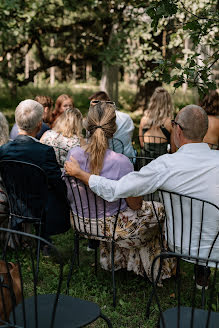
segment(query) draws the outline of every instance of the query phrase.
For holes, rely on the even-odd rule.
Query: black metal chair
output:
[[[0,162],[0,172],[7,195],[9,206],[9,227],[16,230],[21,229],[21,224],[26,223],[33,224],[36,230],[36,233],[39,237],[43,231],[45,220],[45,211],[47,202],[48,192],[47,176],[43,170],[36,165],[24,162],[12,160],[4,160]],[[39,239],[38,250],[38,260],[40,253],[40,241]]]
[[[141,168],[149,163],[154,159],[164,154],[168,153],[168,140],[165,138],[157,136],[147,136],[148,140],[148,142],[144,142],[143,145],[140,150],[140,158],[138,161],[138,165],[136,170],[140,170]],[[144,140],[144,136],[138,136],[140,141],[140,139]]]
[[[56,155],[57,161],[61,169],[62,167],[63,169],[64,163],[65,162],[68,152],[68,151],[60,147],[56,146],[52,146],[54,149]]]
[[[219,150],[219,145],[217,144],[208,143],[209,147],[213,150]]]
[[[200,295],[196,288],[195,280],[190,277],[190,282],[186,281],[187,277],[184,272],[184,266],[181,259],[194,262],[197,265],[201,265],[207,270],[209,259],[205,259],[197,257],[193,257],[186,255],[169,252],[162,253],[155,258],[152,265],[152,278],[154,294],[159,311],[159,322],[158,324],[160,328],[181,328],[185,327],[202,328],[214,328],[219,327],[219,317],[218,294],[219,277],[218,270],[219,263],[217,258],[216,260],[210,259],[214,266],[212,274],[212,278],[210,281],[210,290],[204,290],[204,294]],[[159,262],[162,265],[164,259],[169,259],[171,258],[175,258],[177,263],[175,280],[176,284],[170,289],[166,290],[167,299],[165,305],[160,303],[159,297],[159,293],[157,289],[157,280],[154,274],[154,269]],[[169,302],[172,304],[167,307],[168,300],[171,296],[172,295],[171,301]],[[173,297],[176,299],[174,303]],[[185,286],[187,287],[185,291]],[[214,312],[212,311],[214,307]]]
[[[161,190],[159,190],[159,196],[160,200],[163,204],[165,212],[165,220],[163,226],[159,220],[159,216],[154,205],[153,207],[157,219],[160,232],[161,250],[165,253],[167,249],[178,254],[183,254],[192,257],[200,257],[208,259],[208,266],[212,267],[211,258],[219,260],[219,240],[218,236],[219,232],[219,208],[214,204],[206,201],[172,192]],[[149,306],[153,296],[153,291],[152,293],[147,308],[146,315],[149,316]],[[157,282],[161,271],[161,266],[157,278]]]
[[[112,327],[110,320],[102,314],[98,305],[92,302],[83,300],[69,296],[61,294],[63,277],[63,258],[56,248],[45,240],[40,237],[21,232],[0,228],[0,231],[4,231],[9,234],[13,240],[17,234],[25,236],[28,246],[23,253],[16,248],[12,249],[2,246],[0,254],[2,259],[6,264],[6,275],[8,278],[6,284],[1,278],[0,283],[0,298],[3,304],[6,305],[8,301],[5,296],[10,299],[10,304],[12,304],[12,310],[8,319],[5,306],[3,307],[4,311],[0,321],[5,327],[44,328],[42,327],[58,328],[63,327],[67,328],[78,327],[83,327],[100,318],[104,319],[107,323],[108,327]],[[36,271],[36,257],[33,251],[33,245],[41,241],[51,248],[53,258],[58,273],[52,272],[52,277],[53,284],[52,289],[56,292],[51,294],[51,286],[43,285],[44,276],[51,274],[51,266],[40,263],[43,268],[38,275]],[[10,273],[10,262],[12,261],[19,265],[18,266],[21,288],[21,300],[20,304],[16,304],[16,299],[14,290],[13,279]],[[7,289],[10,293],[5,293],[3,289]]]
[[[142,167],[148,164],[155,159],[150,157],[144,156],[135,156],[133,157],[129,157],[129,158],[132,163],[134,167],[135,172],[136,171],[139,171]]]
[[[111,138],[113,139],[109,139],[109,148],[114,151],[118,153],[124,154],[124,145],[122,141],[120,139],[116,138]]]
[[[219,207],[210,202],[193,197],[191,197],[168,191],[160,190],[159,191],[160,200],[163,204],[165,212],[165,224],[164,222],[165,238],[167,243],[167,247],[172,251],[181,254],[186,254],[190,256],[195,256],[208,258],[210,250],[213,258],[217,258],[215,254],[219,254],[219,240],[216,241],[219,230]],[[165,249],[162,227],[159,221],[159,217],[155,209],[155,214],[157,218],[160,230],[161,242],[162,249]]]
[[[111,244],[112,264],[112,271],[113,293],[113,305],[116,306],[116,293],[115,278],[114,257],[115,237],[115,233],[117,222],[118,216],[120,211],[121,203],[121,199],[118,201],[113,229],[114,230],[110,232],[107,228],[107,221],[106,219],[108,210],[107,208],[109,203],[105,201],[92,192],[89,187],[85,185],[79,180],[73,177],[65,176],[68,187],[68,198],[71,204],[71,209],[74,227],[75,234],[75,238],[74,251],[72,259],[72,264],[68,279],[67,286],[68,291],[70,283],[73,267],[77,256],[79,264],[79,237],[81,236],[87,238],[96,240],[109,242]],[[97,247],[95,247],[95,272],[97,275]],[[102,230],[99,224],[101,219],[101,224],[103,228]]]

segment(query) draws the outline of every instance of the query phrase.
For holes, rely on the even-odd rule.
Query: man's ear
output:
[[[44,108],[44,113],[46,113],[47,114],[49,110],[49,107],[47,106],[45,107]]]

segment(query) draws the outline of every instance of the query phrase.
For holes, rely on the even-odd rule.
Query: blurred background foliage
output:
[[[40,0],[36,1],[26,0],[0,0],[0,81],[2,89],[6,90],[10,98],[10,103],[19,98],[25,85],[31,88],[43,88],[43,93],[56,95],[56,91],[48,90],[60,83],[69,87],[81,82],[96,85],[98,89],[106,90],[115,101],[120,101],[119,85],[123,82],[133,91],[132,104],[128,110],[145,110],[148,100],[156,87],[164,83],[177,88],[182,87],[183,95],[189,88],[196,88],[201,95],[209,89],[215,88],[219,78],[218,69],[218,21],[218,0],[154,0],[150,1],[134,0],[127,1],[119,0]]]

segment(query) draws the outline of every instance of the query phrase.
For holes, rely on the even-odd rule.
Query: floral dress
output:
[[[161,252],[160,241],[160,233],[152,202],[148,201],[143,201],[141,209],[136,211],[129,208],[119,213],[115,234],[114,263],[115,270],[124,269],[128,271],[132,271],[138,275],[144,276],[146,275],[151,281],[151,269],[154,258]],[[100,264],[103,269],[111,271],[111,243],[102,241],[101,237],[97,237],[94,239],[100,240]],[[99,235],[106,233],[109,237],[113,235],[115,216],[111,216],[106,218],[104,226],[104,220],[100,218],[98,220]],[[175,274],[175,263],[173,259],[163,260],[161,276],[159,282],[162,285],[162,280],[170,277]],[[89,219],[84,220],[81,218],[79,222],[80,226],[80,230],[93,233],[96,228],[96,219],[91,219],[91,225]],[[158,202],[154,202],[155,210],[159,217],[160,222],[163,222],[164,218],[164,212],[163,205]],[[157,265],[155,269],[155,276],[157,275],[159,267],[159,263],[157,260]],[[74,221],[77,226],[78,220],[75,213],[75,220],[71,222],[74,228]]]
[[[79,146],[80,146],[80,139],[78,136],[74,135],[70,138],[65,137],[61,134],[56,132],[53,130],[47,130],[43,135],[40,140],[41,143],[48,145],[53,147],[56,155],[57,161],[61,168],[62,167],[63,167],[69,150],[74,147]]]
[[[164,219],[164,209],[162,204],[158,202],[154,202],[155,210],[151,201],[143,201],[142,206],[140,210],[133,210],[127,206],[126,201],[122,199],[115,232],[115,246],[114,259],[115,271],[123,268],[143,276],[146,274],[151,280],[151,268],[153,260],[161,252],[160,241],[160,232],[156,216],[154,210],[157,212],[161,223]],[[101,206],[100,197],[94,195],[94,193],[79,180],[76,182],[71,176],[69,179],[64,178],[67,184],[68,196],[74,218],[74,223],[72,222],[73,227],[79,231],[84,232],[89,236],[89,234],[100,236],[93,238],[101,241],[100,246],[100,263],[103,269],[107,270],[111,270],[111,243],[107,242],[103,242],[101,236],[107,236],[108,241],[112,240],[115,218],[119,207],[117,201],[113,202],[105,202],[105,206]],[[110,150],[106,150],[103,167],[100,175],[107,177],[113,177],[117,180],[134,169],[128,158],[122,154],[118,154]],[[83,149],[77,147],[69,151],[67,161],[72,156],[78,160],[80,166],[83,170],[88,171],[88,156]],[[172,260],[165,260],[162,265],[162,269],[160,280],[171,277],[174,272],[175,265]],[[155,269],[155,275],[158,271],[159,264]],[[106,217],[104,225],[103,213]],[[98,212],[98,221],[96,214],[96,209]],[[96,202],[94,201],[95,196]]]

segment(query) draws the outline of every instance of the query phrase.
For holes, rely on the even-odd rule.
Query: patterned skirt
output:
[[[114,262],[115,270],[126,269],[129,271],[134,271],[136,274],[144,276],[146,274],[151,281],[151,268],[153,260],[161,251],[160,242],[160,233],[152,202],[143,200],[142,209],[135,211],[129,208],[119,214],[115,234],[115,239]],[[102,268],[106,270],[111,270],[111,243],[103,241],[100,242],[100,263]],[[99,235],[103,235],[105,230],[106,235],[110,238],[113,233],[115,217],[111,216],[106,218],[105,225],[103,219],[98,219],[98,225]],[[164,260],[160,279],[160,285],[162,280],[163,279],[170,278],[175,272],[175,264],[173,260]],[[81,231],[92,232],[93,235],[97,229],[96,220],[92,219],[90,224],[90,219],[85,219],[82,224],[82,219],[75,223],[77,229],[79,223]],[[154,201],[155,209],[159,216],[159,221],[164,222],[164,213],[163,204]],[[159,267],[158,261],[155,270],[155,277],[159,268]],[[98,237],[94,239],[102,240]]]

